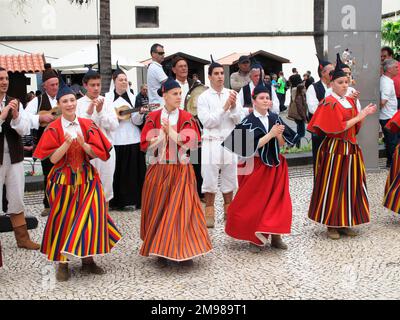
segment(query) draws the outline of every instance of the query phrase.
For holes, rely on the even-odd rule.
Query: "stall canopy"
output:
[[[94,68],[98,68],[98,57],[97,46],[87,47],[80,50],[72,53],[53,61],[52,63],[52,67],[59,70],[64,71],[68,71],[77,72],[87,70],[87,66],[91,66]],[[136,61],[130,58],[118,55],[119,54],[112,53],[111,57],[112,63],[112,68],[116,69],[117,60],[119,65],[126,70],[136,67],[145,67],[142,63]]]

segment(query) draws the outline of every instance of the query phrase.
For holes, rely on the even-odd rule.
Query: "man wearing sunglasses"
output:
[[[163,69],[161,64],[164,60],[165,54],[163,46],[157,43],[152,45],[150,50],[151,54],[152,60],[148,67],[147,78],[148,92],[149,104],[157,104],[164,105],[163,98],[158,95],[157,91],[161,86],[168,78]]]

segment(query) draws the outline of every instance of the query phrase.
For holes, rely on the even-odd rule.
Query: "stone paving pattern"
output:
[[[193,267],[173,265],[163,268],[156,266],[154,258],[145,258],[137,255],[141,242],[139,237],[140,221],[140,211],[110,212],[124,237],[111,254],[95,259],[108,273],[102,276],[84,276],[79,273],[80,263],[74,260],[71,264],[73,274],[69,282],[63,283],[56,282],[54,265],[38,252],[31,252],[16,248],[13,233],[0,233],[5,265],[0,271],[0,299],[368,299],[400,299],[400,218],[381,206],[383,192],[388,170],[382,169],[376,173],[369,173],[367,179],[372,217],[372,222],[359,228],[361,234],[355,238],[344,238],[334,241],[328,239],[324,228],[306,218],[312,187],[311,167],[290,168],[290,187],[293,205],[293,221],[292,234],[283,238],[290,247],[286,252],[266,247],[261,253],[250,253],[247,243],[231,239],[224,232],[222,217],[222,196],[217,196],[217,223],[215,229],[209,229],[214,249],[212,253],[196,259]],[[39,218],[40,226],[31,233],[33,240],[40,241],[46,219],[39,216],[42,209],[40,193],[26,195],[29,212]]]

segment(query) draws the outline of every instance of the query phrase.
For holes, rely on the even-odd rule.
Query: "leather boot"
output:
[[[56,274],[56,277],[57,281],[62,282],[63,282],[67,281],[70,277],[70,273],[68,267],[68,263],[60,263],[58,266]]]
[[[29,235],[24,215],[24,213],[19,213],[21,214],[14,214],[10,215],[10,219],[13,227],[14,233],[16,239],[17,245],[20,248],[24,248],[30,250],[38,250],[40,249],[40,245],[31,241]]]
[[[82,262],[82,266],[81,271],[82,273],[87,275],[90,274],[102,275],[106,273],[106,271],[100,267],[93,261],[92,263],[86,263]]]
[[[280,235],[272,235],[271,238],[271,247],[272,247],[283,250],[287,250],[288,248],[288,247],[282,240],[282,239]]]
[[[230,203],[227,204],[224,204],[224,218],[225,222],[227,218],[228,207],[229,209]]]
[[[207,206],[209,207],[205,207],[205,213],[206,223],[208,228],[214,228],[215,220],[215,210],[214,206]]]

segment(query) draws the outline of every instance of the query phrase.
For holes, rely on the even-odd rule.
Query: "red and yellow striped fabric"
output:
[[[385,187],[385,194],[383,202],[383,205],[387,208],[396,213],[400,213],[400,144],[398,144],[396,148],[394,153],[391,167],[387,179]]]
[[[358,145],[340,139],[332,138],[325,138],[318,151],[315,181],[308,214],[309,218],[314,221],[330,227],[350,227],[370,222],[369,204],[366,183],[366,179],[365,168],[363,160],[362,152]]]
[[[153,255],[162,257],[176,261],[184,261],[207,253],[213,249],[211,243],[208,233],[204,213],[203,214],[201,203],[196,190],[196,182],[194,172],[191,165],[175,164],[156,164],[150,166],[147,172],[142,194],[141,239],[144,241],[140,250],[140,255],[146,256]]]
[[[120,234],[106,210],[106,204],[99,176],[94,168],[90,164],[85,163],[82,169],[75,172],[68,166],[64,166],[60,168],[53,167],[48,178],[46,190],[50,205],[51,211],[44,232],[41,248],[41,252],[46,255],[50,261],[67,261],[69,255],[81,258],[102,254],[109,253],[115,245],[121,238]]]

